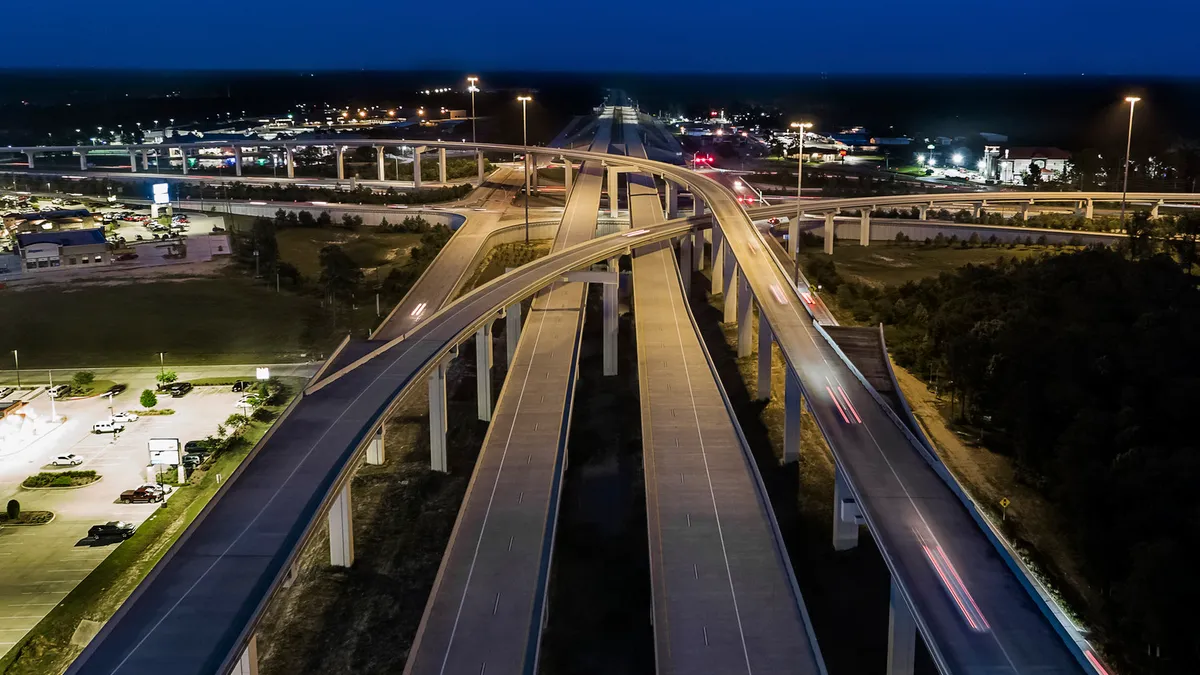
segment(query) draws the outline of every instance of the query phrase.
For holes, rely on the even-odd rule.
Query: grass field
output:
[[[840,242],[834,249],[834,260],[837,264],[838,272],[845,278],[875,285],[897,285],[954,270],[967,264],[982,264],[995,262],[999,258],[1023,258],[1054,252],[1053,248],[1021,246],[1011,249],[1005,247],[964,249],[952,247],[935,248],[916,245],[873,244],[867,247]],[[801,254],[806,258],[823,257],[825,254],[816,249],[804,249]]]
[[[316,299],[291,293],[276,294],[271,288],[243,277],[231,276],[155,281],[116,285],[87,284],[38,286],[22,290],[0,290],[0,315],[20,320],[0,321],[0,344],[6,350],[19,348],[21,368],[129,366],[158,364],[158,352],[167,352],[175,364],[243,363],[269,359],[292,359],[331,348],[341,336],[335,336],[334,319]]]
[[[331,244],[341,245],[346,254],[368,273],[372,273],[377,267],[381,278],[385,278],[392,268],[407,263],[409,249],[419,243],[421,235],[400,233],[379,233],[376,228],[353,230],[317,228],[291,228],[278,231],[277,236],[281,259],[295,266],[305,277],[316,278],[320,275],[319,252],[325,246]]]
[[[81,650],[71,644],[71,638],[81,621],[103,622],[109,618],[177,539],[217,490],[216,475],[229,476],[269,427],[270,423],[253,422],[247,427],[239,444],[233,449],[218,456],[203,474],[194,474],[191,486],[181,489],[137,529],[136,534],[121,544],[83,580],[11,650],[0,659],[0,675],[39,675],[62,672]],[[290,383],[294,390],[300,384],[299,380]]]

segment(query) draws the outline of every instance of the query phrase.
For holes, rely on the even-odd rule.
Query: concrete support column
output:
[[[1092,199],[1087,199],[1085,207],[1085,218],[1090,219],[1094,219],[1094,203]]]
[[[570,160],[564,158],[564,186],[565,198],[569,198],[572,189],[573,181],[573,174],[574,168]]]
[[[681,241],[679,255],[679,268],[683,286],[683,291],[685,298],[690,296],[690,288],[692,273],[691,265],[693,256],[692,252],[693,244],[693,232],[688,232],[683,235]]]
[[[421,189],[421,162],[420,158],[423,148],[421,147],[416,147],[413,151],[413,175],[414,189]]]
[[[428,387],[430,438],[431,451],[430,466],[433,471],[447,472],[447,448],[446,435],[448,422],[447,417],[446,361],[436,365],[428,377]]]
[[[893,577],[891,582],[890,593],[889,629],[887,665],[886,675],[912,675],[914,671],[916,627],[915,621]]]
[[[477,169],[477,180],[479,185],[482,185],[485,179],[486,161],[482,151],[476,151]]]
[[[335,148],[336,158],[337,180],[345,180],[345,164],[344,162],[345,148],[340,146]]]
[[[1164,200],[1159,200],[1152,206],[1150,214],[1151,218],[1158,218],[1160,214],[1160,207],[1164,204]]]
[[[137,160],[137,154],[135,150],[130,150],[129,153],[130,160],[132,173],[138,173]]]
[[[850,492],[841,466],[835,466],[835,489],[833,511],[833,547],[835,551],[849,550],[855,548],[858,542],[860,511],[855,499]]]
[[[705,211],[705,204],[703,198],[693,191],[692,193],[694,205],[694,215],[698,216],[700,215],[704,215]]]
[[[619,202],[619,173],[610,166],[607,171],[608,175],[607,186],[610,208],[610,217],[617,218]]]
[[[289,178],[295,178],[295,171],[294,148],[291,146],[285,146],[287,174]]]
[[[87,150],[83,148],[78,148],[77,150],[79,154],[80,166],[80,171],[85,171],[88,169],[87,158]]]
[[[181,154],[182,166],[182,171],[183,175],[188,175],[189,171],[188,162],[187,163],[188,156],[188,152],[186,146],[179,146],[179,150]]]
[[[862,210],[860,220],[860,246],[869,246],[871,221],[870,218],[871,210],[870,208]]]
[[[704,249],[705,239],[702,231],[698,230],[693,230],[694,244],[693,249],[692,268],[695,272],[703,269],[704,257]]]
[[[736,261],[727,243],[723,243],[723,259],[722,272],[724,292],[723,305],[724,312],[723,321],[728,324],[736,322],[737,316],[738,271]]]
[[[603,353],[603,375],[608,376],[616,376],[618,371],[617,365],[618,309],[618,284],[604,283],[603,288],[603,332],[604,336]],[[618,268],[617,259],[613,257],[608,264],[610,271],[616,272]]]
[[[712,295],[722,294],[724,288],[723,279],[724,275],[723,270],[723,262],[725,255],[723,248],[723,236],[721,231],[715,222],[711,228],[712,244],[711,293]]]
[[[679,217],[678,199],[679,191],[678,185],[668,180],[666,183],[667,195],[667,215],[668,219],[675,219]]]
[[[354,558],[351,494],[351,483],[349,479],[343,486],[331,505],[328,514],[328,518],[330,549],[330,562],[331,566],[349,567],[353,564]]]
[[[140,152],[141,157],[142,169],[144,171],[148,171],[149,167],[149,154],[148,150],[142,149]]]
[[[757,399],[761,401],[769,400],[771,391],[773,333],[760,301],[759,305],[758,322],[757,367]]]
[[[1028,212],[1030,208],[1031,204],[1025,203],[1020,205],[1018,217],[1022,220],[1027,220],[1028,216]]]
[[[738,358],[749,357],[753,352],[752,338],[753,318],[752,312],[753,298],[745,271],[739,270],[739,278],[737,296],[737,323],[738,329],[737,348]]]
[[[833,254],[835,235],[835,213],[825,213],[824,236],[824,252],[829,255]]]
[[[379,465],[383,464],[386,458],[384,442],[384,426],[381,424],[380,428],[374,432],[367,448],[366,457],[366,464]]]
[[[235,174],[238,178],[242,176],[243,169],[242,164],[243,160],[242,153],[242,148],[239,146],[234,146],[235,166]]]
[[[31,151],[24,153],[27,159],[27,165],[29,169],[35,169],[35,153]]]
[[[538,161],[537,155],[530,152],[529,157],[530,175],[529,175],[531,195],[539,195],[539,190]]]
[[[787,249],[790,257],[794,260],[798,254],[801,236],[800,229],[801,219],[796,216],[791,216],[789,220],[788,231],[788,245]]]
[[[928,205],[918,205],[919,216],[919,220],[927,220]]]
[[[230,675],[258,675],[258,661],[256,635],[252,634],[249,642],[230,672]]]
[[[439,182],[444,184],[448,182],[447,175],[447,169],[446,150],[443,146],[438,149],[439,173]]]
[[[381,182],[386,180],[384,146],[376,146],[377,162],[377,180]]]
[[[516,348],[520,337],[522,325],[522,305],[519,301],[509,305],[506,309],[506,367],[510,372],[513,365]]]
[[[981,219],[983,211],[983,203],[975,203],[973,206],[973,219],[977,222]]]
[[[493,356],[492,325],[490,321],[476,331],[476,362],[478,419],[482,421],[490,421],[492,417],[492,372]]]
[[[801,445],[801,416],[803,405],[803,395],[799,377],[791,367],[786,367],[785,400],[785,430],[783,456],[783,463],[798,462]]]

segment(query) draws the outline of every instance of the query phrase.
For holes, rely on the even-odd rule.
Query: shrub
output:
[[[42,472],[26,478],[22,485],[28,488],[61,487],[70,487],[90,484],[100,478],[94,470],[73,470],[57,472]]]
[[[147,389],[142,392],[139,402],[141,406],[148,409],[157,406],[157,399],[156,394],[151,390]]]
[[[95,376],[93,372],[89,371],[80,371],[75,373],[72,379],[72,384],[73,388],[82,391],[87,389],[95,380]]]
[[[14,499],[7,502],[7,514],[10,521],[15,521],[19,518],[21,510],[20,503]]]
[[[173,383],[178,379],[177,373],[174,371],[166,371],[159,374],[156,378],[160,385],[167,385]]]

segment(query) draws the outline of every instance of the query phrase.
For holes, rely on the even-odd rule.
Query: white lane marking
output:
[[[706,448],[702,431],[687,359],[679,320],[679,310],[676,304],[676,293],[668,292],[670,299],[680,353],[686,380],[699,443],[709,489],[730,591],[747,671],[749,673],[753,672],[750,662],[744,629],[742,622],[728,554],[708,461]],[[674,265],[673,256],[661,256],[663,271],[669,274],[673,272],[667,268],[669,258]],[[707,630],[705,636],[707,645]]]

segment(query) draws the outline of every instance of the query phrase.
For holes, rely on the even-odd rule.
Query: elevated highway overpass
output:
[[[344,509],[346,478],[386,412],[406,388],[433,372],[454,346],[490,323],[501,309],[575,270],[634,248],[687,233],[706,219],[691,219],[580,243],[515,271],[449,305],[386,346],[314,384],[253,454],[68,671],[74,673],[134,673],[170,660],[185,673],[228,672],[253,648],[253,628],[263,606],[283,579],[297,551],[324,513]],[[714,248],[732,261],[736,285],[755,301],[788,365],[791,391],[806,397],[893,576],[893,661],[901,670],[911,653],[913,624],[920,629],[941,672],[1094,672],[1083,649],[1061,635],[1049,612],[1030,594],[997,545],[904,429],[894,421],[814,323],[787,275],[764,251],[766,243],[729,192],[682,168],[628,157],[619,161],[693,190],[715,214]],[[559,148],[552,152],[579,160],[611,161],[607,156]],[[489,151],[522,152],[521,146],[479,145]],[[799,396],[792,395],[788,409],[799,411]]]

